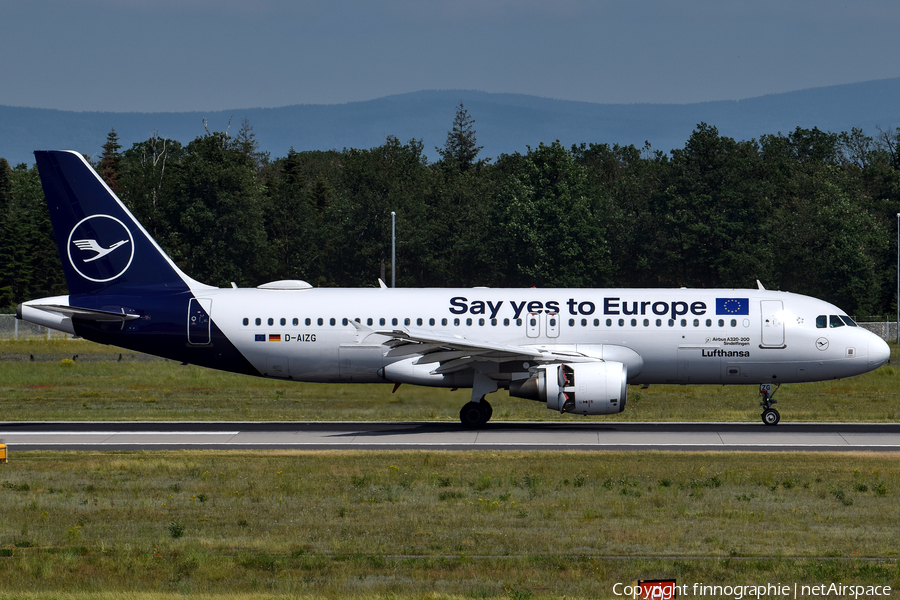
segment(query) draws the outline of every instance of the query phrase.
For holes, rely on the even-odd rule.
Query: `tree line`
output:
[[[251,286],[277,279],[304,279],[317,286],[374,286],[395,267],[398,287],[755,287],[757,278],[767,287],[815,296],[835,303],[852,314],[892,314],[896,306],[896,216],[900,207],[900,131],[834,133],[802,128],[742,142],[720,135],[715,127],[700,123],[683,146],[666,154],[647,143],[642,147],[591,143],[566,148],[555,142],[492,159],[480,156],[473,119],[461,104],[443,147],[435,148],[437,160],[429,162],[421,140],[401,141],[391,136],[376,148],[296,152],[276,159],[258,150],[251,124],[245,121],[237,133],[208,132],[185,145],[155,136],[123,150],[112,131],[94,167],[185,273],[208,284]],[[0,308],[29,299],[66,292],[36,168],[0,161]],[[391,211],[397,218],[397,265],[391,265]]]

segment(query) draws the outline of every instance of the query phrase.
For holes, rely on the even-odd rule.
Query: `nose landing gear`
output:
[[[761,417],[763,423],[768,426],[772,426],[777,425],[780,420],[780,413],[771,406],[777,403],[773,398],[778,389],[780,388],[781,384],[774,384],[774,389],[772,384],[761,384],[759,388],[759,393],[761,397],[760,406],[764,407]]]

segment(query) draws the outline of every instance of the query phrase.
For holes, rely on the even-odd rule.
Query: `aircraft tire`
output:
[[[780,420],[780,414],[776,409],[772,408],[768,408],[763,411],[761,418],[764,424],[768,426],[772,426],[777,425]]]
[[[482,402],[468,402],[460,409],[460,420],[463,426],[469,429],[476,429],[482,427],[490,419],[491,410],[489,404],[485,409],[483,400]]]

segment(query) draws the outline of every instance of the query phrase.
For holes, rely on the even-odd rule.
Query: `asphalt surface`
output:
[[[513,422],[490,422],[481,430],[466,430],[459,423],[442,422],[65,422],[0,422],[0,442],[5,442],[11,452],[30,450],[81,450],[273,449],[436,450],[539,450],[628,451],[647,450],[682,451],[900,451],[900,423],[874,424],[842,423],[784,423],[771,427],[758,423],[606,423],[599,421],[572,423]]]

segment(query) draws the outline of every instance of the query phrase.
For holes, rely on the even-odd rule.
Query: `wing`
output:
[[[509,345],[483,340],[471,339],[461,336],[441,334],[430,330],[405,327],[392,329],[369,330],[367,335],[380,335],[389,338],[384,344],[389,347],[386,357],[396,357],[421,355],[415,364],[435,364],[434,374],[448,374],[468,368],[477,362],[494,362],[525,361],[540,364],[559,362],[586,362],[598,360],[575,352],[568,353],[535,346],[523,346]],[[364,327],[357,324],[357,328],[362,331]]]
[[[93,251],[98,253],[103,252],[104,249],[100,247],[97,241],[93,239],[85,239],[81,240],[74,240],[73,242],[80,250],[89,251]]]

